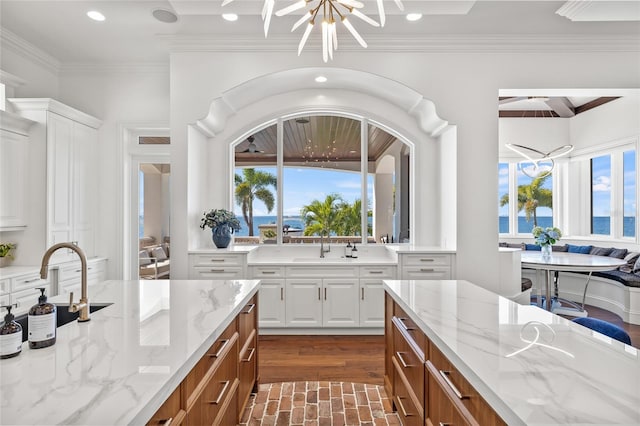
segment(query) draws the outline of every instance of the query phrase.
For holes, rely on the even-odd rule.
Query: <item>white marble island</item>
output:
[[[21,356],[0,361],[0,424],[144,424],[164,401],[232,320],[258,290],[259,280],[196,281],[178,280],[142,281],[108,281],[96,288],[91,288],[89,298],[92,304],[113,303],[107,307],[91,314],[91,321],[81,324],[74,322],[58,328],[57,344],[48,348],[31,350],[25,341]],[[49,299],[55,303],[69,303],[67,298],[55,297]]]
[[[395,303],[402,308],[424,333],[431,343],[437,347],[507,424],[547,425],[554,424],[640,424],[640,360],[638,350],[598,334],[558,316],[533,306],[522,306],[466,281],[433,281],[385,280],[384,287]],[[538,344],[531,344],[536,338],[539,332]]]

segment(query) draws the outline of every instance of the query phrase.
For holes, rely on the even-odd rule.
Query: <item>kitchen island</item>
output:
[[[73,322],[58,328],[57,343],[49,348],[33,350],[24,342],[22,353],[17,357],[0,361],[0,424],[111,424],[145,424],[205,355],[216,341],[255,296],[259,286],[259,280],[171,280],[108,281],[91,289],[89,296],[91,304],[111,304],[92,314],[88,323]],[[57,296],[48,300],[57,304],[69,303],[67,297]],[[236,348],[237,332],[232,339]]]
[[[640,357],[637,349],[611,339],[537,307],[520,305],[466,281],[456,280],[431,281],[385,280],[386,304],[386,337],[385,384],[400,414],[407,413],[405,424],[424,424],[416,418],[430,419],[432,424],[453,423],[461,417],[469,424],[497,424],[501,421],[509,425],[590,424],[640,424]],[[424,374],[415,374],[420,369]]]

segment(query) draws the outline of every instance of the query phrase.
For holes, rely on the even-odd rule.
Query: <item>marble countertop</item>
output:
[[[640,356],[637,349],[601,335],[556,315],[533,306],[520,305],[471,283],[459,280],[434,281],[384,280],[384,288],[497,412],[509,425],[592,424],[640,424]],[[535,340],[536,333],[540,333],[538,344],[527,343]]]
[[[178,280],[109,281],[89,289],[89,299],[92,304],[109,303],[113,304],[92,314],[88,323],[73,322],[58,328],[57,343],[49,348],[32,350],[25,341],[21,355],[0,361],[0,424],[76,424],[80,425],[105,424],[144,424],[181,381],[259,288],[259,280],[198,281]],[[65,295],[48,298],[53,303],[69,303]]]

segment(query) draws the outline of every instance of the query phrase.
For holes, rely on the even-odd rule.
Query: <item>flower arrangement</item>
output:
[[[13,259],[13,255],[11,251],[16,248],[16,244],[12,243],[0,243],[0,258],[4,258]]]
[[[223,209],[213,209],[208,212],[205,212],[201,222],[200,226],[203,230],[208,227],[213,229],[222,225],[228,225],[232,232],[241,229],[240,222],[233,212]]]
[[[548,227],[544,228],[537,226],[533,228],[532,232],[535,239],[535,244],[542,246],[549,246],[556,243],[562,237],[562,233],[558,228],[554,227]]]

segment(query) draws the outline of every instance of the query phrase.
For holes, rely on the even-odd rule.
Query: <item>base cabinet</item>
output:
[[[252,391],[254,391],[258,380],[257,349],[257,296],[254,296],[244,307],[191,370],[184,379],[150,419],[147,425],[219,425],[226,426],[238,424],[241,415]]]

